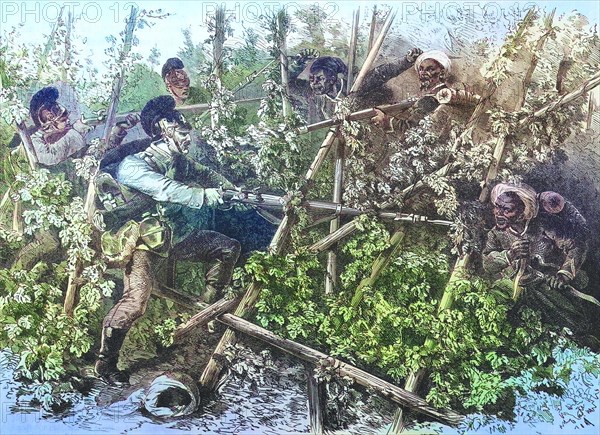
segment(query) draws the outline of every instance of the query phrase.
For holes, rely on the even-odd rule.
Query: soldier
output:
[[[446,54],[437,50],[423,52],[416,47],[408,52],[402,61],[398,63],[380,65],[371,71],[367,75],[361,88],[357,94],[358,98],[370,96],[387,81],[414,66],[419,78],[420,90],[420,96],[414,99],[415,103],[412,107],[395,116],[389,116],[376,107],[377,115],[372,118],[372,122],[382,127],[387,133],[396,130],[403,132],[409,128],[417,125],[419,121],[432,112],[440,105],[440,95],[444,96],[444,102],[450,102],[450,97],[443,92],[451,92],[443,90],[448,89],[446,82],[451,71],[452,63]]]
[[[54,167],[72,158],[82,157],[86,151],[100,156],[105,150],[89,149],[84,136],[93,129],[79,119],[71,123],[68,110],[58,102],[59,92],[56,87],[51,86],[40,89],[30,100],[30,115],[37,129],[31,136],[32,141],[37,160],[40,165],[46,167]],[[130,116],[126,121],[115,126],[111,132],[108,149],[118,146],[126,135],[128,130],[137,124],[138,120],[136,116]]]
[[[63,173],[72,184],[74,193],[84,198],[87,192],[87,183],[82,177],[77,177],[72,159],[80,157],[87,153],[99,156],[108,148],[118,146],[126,135],[128,130],[138,122],[137,116],[128,116],[127,120],[112,128],[108,147],[89,147],[84,136],[93,129],[78,119],[72,124],[69,118],[69,112],[59,101],[59,90],[53,86],[43,88],[34,94],[30,102],[30,115],[37,129],[31,136],[32,143],[38,164],[54,173]],[[51,261],[55,260],[61,248],[57,230],[51,229],[37,231],[30,242],[21,248],[15,257],[14,266],[27,270],[34,266],[37,262],[42,260]]]
[[[537,195],[533,188],[525,184],[512,184],[502,183],[495,186],[491,193],[495,226],[487,235],[486,245],[483,251],[483,268],[486,273],[496,279],[507,278],[518,281],[516,284],[524,289],[525,302],[539,308],[543,317],[546,321],[568,327],[579,337],[585,337],[588,332],[588,323],[584,317],[582,301],[567,290],[574,287],[583,288],[587,283],[587,276],[581,269],[587,253],[588,230],[585,220],[574,206],[555,192],[547,192]]]
[[[183,62],[178,58],[169,58],[162,67],[161,75],[168,91],[175,100],[177,105],[190,104],[195,104],[203,102],[202,95],[198,89],[190,86],[190,79],[184,68]]]
[[[192,161],[186,155],[190,141],[190,126],[175,108],[175,100],[168,95],[151,99],[142,110],[141,121],[143,129],[152,139],[151,144],[146,148],[104,167],[104,171],[111,174],[118,183],[147,203],[149,197],[155,201],[158,218],[150,217],[139,223],[130,221],[116,233],[104,233],[103,238],[103,248],[106,254],[119,257],[124,265],[124,292],[122,297],[105,317],[103,324],[101,348],[95,368],[97,373],[110,383],[127,383],[128,374],[117,369],[119,352],[127,332],[135,321],[144,314],[152,290],[157,284],[155,273],[156,266],[161,257],[169,256],[178,260],[188,260],[211,264],[206,274],[206,289],[203,295],[204,301],[211,302],[222,295],[232,276],[234,266],[240,254],[240,243],[218,232],[207,230],[211,210],[222,203],[219,187],[232,188],[232,184],[218,174]],[[133,234],[132,238],[122,246],[117,240],[125,234]],[[139,213],[144,212],[143,208],[137,207]]]
[[[317,107],[319,111],[325,119],[330,118],[334,115],[336,102],[341,98],[345,96],[344,90],[345,84],[345,79],[348,73],[347,65],[338,57],[324,56],[318,58],[311,64],[309,72],[309,84],[312,91],[316,97]]]

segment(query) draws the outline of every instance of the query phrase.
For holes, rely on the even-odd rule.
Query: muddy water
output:
[[[165,421],[150,416],[143,411],[144,383],[139,380],[140,372],[131,378],[138,383],[127,391],[106,386],[102,381],[94,381],[88,394],[74,393],[67,398],[74,404],[62,414],[43,413],[38,406],[31,406],[32,394],[19,394],[20,383],[13,379],[14,369],[18,361],[6,351],[0,352],[2,412],[1,435],[22,434],[153,434],[201,433],[206,434],[272,434],[309,433],[305,367],[285,355],[251,346],[240,345],[236,352],[238,356],[215,397],[205,400],[200,409],[191,415]],[[393,407],[376,399],[374,403],[362,403],[349,412],[349,424],[345,430],[338,432],[357,434],[382,433],[384,426],[390,423]],[[152,377],[156,373],[147,371],[148,376]]]

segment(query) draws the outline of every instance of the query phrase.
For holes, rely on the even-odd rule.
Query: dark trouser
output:
[[[210,267],[206,275],[206,284],[212,286],[219,292],[230,282],[235,264],[240,254],[240,242],[213,231],[196,230],[185,239],[172,247],[169,255],[178,260],[188,260],[209,263]],[[157,284],[155,274],[158,264],[159,257],[151,252],[137,249],[126,267],[124,277],[124,292],[122,297],[109,312],[103,321],[103,326],[118,329],[129,329],[135,321],[144,314],[149,299],[153,289]]]

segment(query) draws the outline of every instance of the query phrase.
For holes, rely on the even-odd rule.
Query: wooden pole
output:
[[[36,75],[38,81],[40,80],[43,69],[47,66],[47,58],[54,46],[54,39],[57,32],[62,19],[62,15],[64,10],[64,6],[62,6],[57,19],[48,38],[41,56]]]
[[[71,11],[69,11],[67,17],[66,23],[65,44],[65,49],[63,63],[61,67],[61,78],[64,83],[68,81],[67,67],[71,65],[71,50],[72,46],[71,39],[71,35],[73,24],[73,16]]]
[[[348,63],[348,73],[346,87],[347,94],[350,90],[354,81],[354,71],[356,60],[356,56],[358,36],[358,28],[360,16],[360,8],[359,8],[353,12],[353,21],[351,33],[349,50]]]
[[[371,20],[369,36],[368,43],[368,50],[370,51],[372,48],[375,40],[375,36],[377,23],[377,5],[374,5],[373,8],[372,16]]]
[[[331,368],[337,376],[348,377],[358,384],[371,389],[386,398],[414,410],[435,420],[451,426],[456,426],[463,420],[463,416],[452,410],[434,408],[417,395],[379,378],[363,370],[341,361],[309,347],[281,337],[265,329],[232,314],[222,314],[217,320],[236,330],[265,342],[310,363]]]
[[[330,368],[337,376],[350,378],[359,385],[370,388],[387,399],[411,408],[440,422],[453,426],[458,425],[464,417],[453,410],[434,408],[421,398],[369,373],[302,344],[280,337],[273,333],[235,315],[226,313],[227,307],[232,301],[223,299],[205,308],[195,316],[194,327],[198,327],[214,318],[218,321],[236,330],[265,342],[313,365]],[[187,325],[180,326],[182,332],[176,333],[177,339],[181,338],[190,331]],[[188,305],[187,308],[206,305],[201,303]],[[176,298],[176,303],[182,303],[180,298]]]
[[[204,370],[199,381],[206,389],[211,390],[216,386],[220,370],[218,360],[215,356],[222,354],[226,346],[234,342],[236,338],[232,330],[227,329],[213,352],[213,355]],[[330,131],[323,142],[316,155],[304,178],[304,184],[307,186],[323,163],[336,135],[336,131]],[[290,214],[286,214],[277,231],[270,246],[270,251],[274,253],[279,253],[283,251],[288,238],[293,220]],[[236,316],[243,317],[254,305],[260,294],[261,285],[255,281],[250,286],[235,311]],[[378,43],[372,50],[362,67],[361,72],[364,76],[371,66],[382,43]],[[382,42],[389,26],[382,31],[380,37]],[[355,82],[352,87],[351,91],[356,90],[359,85]]]
[[[526,100],[528,90],[535,70],[539,59],[538,53],[540,53],[544,46],[547,39],[553,32],[552,23],[555,14],[556,8],[551,13],[545,20],[545,32],[542,36],[537,42],[532,56],[533,56],[526,73],[521,86],[521,90],[522,94],[521,97],[520,106],[523,106]]]
[[[595,109],[594,108],[594,101],[591,92],[588,96],[588,107],[587,112],[586,127],[588,130],[591,129],[592,125],[593,115]]]
[[[330,234],[319,241],[310,246],[309,250],[318,253],[322,252],[328,249],[336,243],[351,234],[357,229],[356,219],[347,223],[342,226],[336,231]]]
[[[118,106],[120,97],[120,93],[124,83],[125,68],[123,66],[113,84],[111,99],[111,103],[108,112],[103,137],[105,145],[108,146],[110,138],[111,131],[116,119],[116,113]],[[76,303],[78,286],[77,280],[83,268],[80,260],[75,264],[75,269],[69,275],[66,292],[65,291],[64,311],[67,316],[72,317]],[[131,50],[133,43],[133,34],[136,26],[138,10],[132,5],[125,31],[125,37],[123,51],[120,56],[120,60],[123,62]],[[84,209],[88,219],[91,223],[95,208],[95,195],[94,176],[92,176],[89,182],[84,205]]]
[[[397,11],[395,10],[391,10],[388,15],[381,31],[369,53],[369,54],[365,62],[351,89],[351,92],[355,91],[359,89],[367,73],[370,69],[370,67],[374,62],[378,54],[382,44],[387,34],[396,15]],[[370,65],[368,69],[363,66]]]
[[[344,142],[341,138],[337,144],[336,151],[334,175],[333,198],[333,203],[342,204],[343,182],[344,158]],[[328,254],[326,280],[325,291],[326,294],[332,294],[336,286],[337,278],[337,256],[335,250],[328,251]],[[330,233],[333,233],[339,229],[340,223],[340,217],[338,216],[330,222]]]
[[[284,118],[290,116],[291,112],[291,106],[289,97],[290,93],[289,88],[288,62],[286,44],[286,39],[288,31],[288,27],[287,23],[288,17],[285,10],[281,9],[276,16],[276,24],[277,47],[279,55],[282,91],[282,100],[283,114]]]
[[[214,22],[214,32],[212,58],[212,74],[218,78],[217,86],[220,89],[222,85],[220,81],[223,74],[223,48],[225,40],[225,12],[223,4],[216,7]],[[210,114],[211,120],[211,128],[214,130],[218,128],[219,122],[219,114],[212,110]]]
[[[308,401],[310,434],[320,435],[324,433],[323,428],[323,414],[324,404],[323,400],[325,396],[322,382],[315,378],[315,366],[307,363],[305,367],[307,378],[307,389]]]
[[[236,307],[240,303],[240,298],[234,299],[222,299],[204,308],[185,323],[177,327],[174,337],[174,341],[179,341],[189,334],[192,331],[200,326],[205,324],[214,318]]]
[[[382,272],[397,255],[401,248],[405,233],[402,227],[393,234],[390,240],[390,246],[381,253],[380,254],[372,265],[370,276],[362,279],[356,290],[351,302],[351,307],[355,310],[362,301],[365,287],[373,287]]]

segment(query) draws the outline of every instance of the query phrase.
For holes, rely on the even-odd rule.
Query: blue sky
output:
[[[6,1],[0,2],[0,24],[2,33],[22,22],[21,41],[28,43],[42,44],[57,18],[61,5],[80,18],[75,27],[77,36],[86,42],[81,54],[92,59],[101,59],[106,45],[105,36],[116,35],[124,28],[124,21],[132,4],[142,9],[153,10],[161,8],[172,15],[162,20],[156,20],[153,27],[140,30],[137,34],[140,42],[136,50],[146,58],[151,49],[156,46],[161,52],[160,63],[174,55],[183,43],[182,29],[189,28],[195,41],[202,41],[208,36],[204,20],[220,3],[235,14],[233,37],[229,39],[229,44],[235,44],[241,36],[243,27],[255,27],[258,15],[283,7],[292,12],[303,6],[318,3],[314,0],[276,1],[120,1],[97,1],[79,0],[67,2],[51,1]],[[319,1],[332,20],[351,23],[353,11],[360,6],[361,16],[366,24],[373,5],[394,5],[398,10],[395,27],[409,22],[425,25],[442,22],[456,16],[459,10],[477,13],[486,12],[490,17],[499,19],[511,8],[517,8],[522,12],[534,4],[549,9],[556,7],[558,14],[570,12],[575,9],[587,16],[592,24],[600,24],[600,1],[563,1],[559,2],[541,1],[402,1],[383,2],[362,1]],[[490,32],[498,32],[492,27]]]

